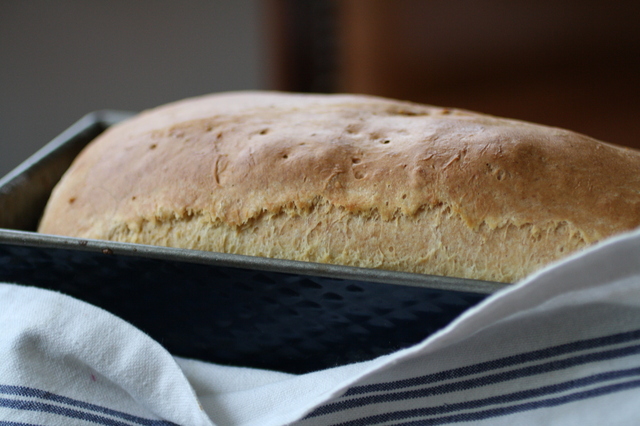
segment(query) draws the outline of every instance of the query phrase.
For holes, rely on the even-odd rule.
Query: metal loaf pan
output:
[[[109,311],[131,323],[155,339],[174,355],[231,365],[270,369],[293,373],[303,373],[373,358],[419,342],[447,324],[462,312],[505,285],[498,283],[301,262],[45,235],[36,233],[37,223],[52,189],[82,148],[105,129],[132,114],[118,111],[100,111],[86,115],[0,181],[0,280],[60,291]]]

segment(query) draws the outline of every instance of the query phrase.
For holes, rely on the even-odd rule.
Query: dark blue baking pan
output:
[[[148,334],[174,355],[229,365],[269,369],[292,373],[304,373],[374,358],[417,343],[448,324],[461,313],[506,285],[500,283],[283,260],[45,235],[35,232],[38,221],[53,187],[83,147],[108,127],[130,116],[128,112],[100,111],[86,115],[0,181],[0,280],[59,291],[102,308],[124,319]]]

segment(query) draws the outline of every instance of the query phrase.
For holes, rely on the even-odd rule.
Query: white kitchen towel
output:
[[[144,333],[101,309],[53,292],[11,284],[0,284],[0,425],[286,425],[430,425],[453,424],[486,425],[540,424],[549,425],[640,425],[640,313],[640,231],[609,240],[547,268],[493,296],[463,314],[449,326],[415,346],[374,360],[302,375],[224,366],[173,357]]]

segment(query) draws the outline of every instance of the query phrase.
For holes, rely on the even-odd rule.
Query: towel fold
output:
[[[161,345],[136,328],[104,310],[56,292],[9,283],[0,283],[0,425],[230,425],[261,426],[294,424],[302,426],[323,425],[431,425],[454,424],[493,425],[533,424],[584,425],[626,425],[640,422],[640,316],[640,232],[633,232],[607,241],[544,269],[519,283],[493,295],[418,345],[370,361],[299,375],[247,368],[223,366],[171,356]]]

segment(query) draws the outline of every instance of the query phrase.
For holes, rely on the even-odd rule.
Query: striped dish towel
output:
[[[328,425],[629,425],[640,424],[640,237],[639,231],[612,239],[550,267],[493,296],[463,314],[455,322],[416,346],[374,360],[302,375],[215,365],[171,356],[159,344],[130,325],[108,313],[80,301],[49,291],[9,284],[0,285],[0,425],[294,425],[305,426]]]

